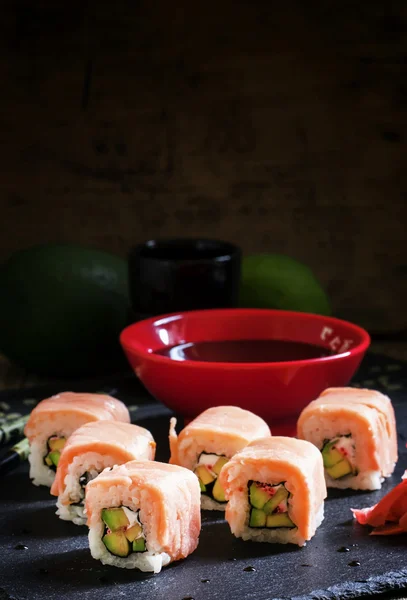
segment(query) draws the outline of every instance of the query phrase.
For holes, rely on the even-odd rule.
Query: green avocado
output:
[[[213,467],[213,471],[218,477],[223,467],[229,460],[227,457],[221,456],[217,461]]]
[[[0,351],[10,359],[30,372],[47,376],[78,376],[117,371],[127,366],[119,342],[119,333],[128,324],[129,310],[127,263],[121,258],[98,250],[71,244],[46,244],[25,249],[14,254],[0,266]]]
[[[336,449],[335,446],[338,441],[337,438],[325,444],[322,450],[322,456],[325,469],[332,467],[344,459],[343,454]]]
[[[289,517],[287,513],[278,513],[276,514],[268,515],[266,521],[266,527],[271,528],[281,528],[283,527],[288,528],[292,528],[296,527],[295,525]]]
[[[135,540],[134,540],[132,544],[132,548],[133,552],[143,552],[146,550],[146,546],[145,539],[143,538],[139,538]]]
[[[113,554],[119,557],[127,557],[129,554],[131,549],[130,544],[125,536],[123,532],[118,531],[109,533],[103,536],[102,540],[107,549]]]
[[[200,483],[201,483],[205,486],[210,484],[211,483],[215,480],[215,476],[211,473],[205,465],[199,465],[195,468],[194,472],[199,479]]]
[[[250,515],[249,524],[250,527],[265,527],[266,525],[266,514],[261,510],[254,508],[251,511]]]
[[[60,456],[60,452],[58,451],[51,451],[47,456],[47,457],[55,467],[57,467],[59,462]]]
[[[125,513],[122,508],[111,508],[107,509],[103,509],[101,515],[104,522],[109,529],[113,532],[118,530],[123,529],[129,526],[129,521]]]
[[[259,254],[245,257],[242,262],[242,273],[239,302],[240,307],[253,308],[265,308],[289,310],[326,315],[331,314],[331,306],[327,295],[309,267],[302,263],[288,256],[279,254]]]
[[[347,475],[352,474],[353,470],[351,465],[347,459],[343,459],[332,467],[326,468],[326,472],[334,479],[339,479]]]
[[[64,437],[53,437],[48,440],[48,445],[51,451],[61,451],[63,448],[66,442],[66,438]]]
[[[264,505],[270,500],[270,494],[261,487],[261,484],[255,483],[257,482],[252,482],[249,488],[249,499],[251,506],[257,509],[263,509]]]
[[[206,484],[205,486],[199,478],[198,479],[199,483],[201,492],[205,493],[207,490]]]
[[[134,541],[142,534],[142,526],[137,523],[136,523],[131,527],[130,527],[124,532],[126,537],[131,544]]]
[[[222,503],[227,501],[226,500],[226,499],[224,490],[220,483],[219,479],[216,479],[215,483],[212,490],[212,495],[215,501]]]
[[[284,501],[288,498],[288,492],[284,486],[281,486],[276,492],[268,501],[263,508],[264,512],[270,516],[280,503]]]

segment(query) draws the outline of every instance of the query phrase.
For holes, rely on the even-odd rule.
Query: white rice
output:
[[[111,486],[106,492],[100,495],[97,503],[92,505],[92,517],[89,529],[89,544],[92,557],[107,565],[130,569],[136,568],[144,572],[150,572],[159,573],[163,567],[171,563],[171,557],[157,545],[157,532],[147,526],[148,521],[154,527],[158,527],[158,519],[154,519],[155,509],[149,493],[143,489],[135,491],[134,489],[130,492],[129,488],[124,486]],[[106,548],[102,540],[104,534],[105,526],[100,517],[102,508],[116,507],[124,506],[135,512],[139,511],[140,522],[142,523],[146,544],[147,551],[134,553],[124,558],[113,555]],[[95,512],[100,516],[96,520]]]
[[[381,472],[372,470],[359,473],[355,476],[348,476],[336,480],[330,477],[328,473],[325,470],[325,477],[326,483],[329,488],[362,490],[376,490],[381,489],[382,482],[384,481],[384,477],[381,476]]]
[[[102,456],[95,452],[88,452],[75,457],[69,465],[67,474],[64,479],[65,489],[63,494],[58,497],[56,514],[63,520],[71,521],[77,525],[85,525],[87,521],[84,506],[77,506],[70,504],[80,502],[83,498],[84,491],[80,484],[79,479],[86,471],[90,476],[89,480],[93,479],[103,470],[114,466],[117,462],[112,456],[106,455]]]
[[[159,573],[163,567],[169,564],[170,560],[170,556],[165,553],[154,553],[148,552],[131,553],[128,557],[122,558],[115,556],[108,551],[103,542],[102,538],[104,531],[104,526],[102,522],[99,527],[94,527],[90,528],[88,537],[91,553],[93,558],[100,560],[102,564],[114,566],[122,568],[132,569],[136,568],[144,572],[150,572]]]
[[[289,543],[301,546],[306,545],[306,541],[299,533],[297,528],[287,529],[289,528],[277,528],[273,529],[261,528],[253,528],[248,526],[249,518],[249,511],[247,511],[247,516],[245,524],[238,533],[234,532],[237,537],[241,537],[245,541],[249,540],[257,542],[262,542],[286,544]],[[316,515],[315,523],[317,529],[324,519],[324,506],[322,503]]]
[[[55,471],[48,467],[44,462],[44,458],[47,453],[47,438],[44,440],[35,440],[30,445],[30,453],[28,458],[30,465],[30,477],[34,485],[38,486],[43,485],[49,487],[51,487],[55,477]]]
[[[56,505],[58,510],[57,509],[56,513],[62,521],[63,520],[70,521],[77,525],[86,525],[87,519],[85,513],[84,507],[75,505],[63,505],[58,498]]]

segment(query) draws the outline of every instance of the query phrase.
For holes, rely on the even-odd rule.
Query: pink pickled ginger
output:
[[[371,507],[360,509],[351,509],[358,523],[365,525],[369,525],[374,528],[370,535],[394,535],[407,532],[407,470],[402,477],[402,482],[387,494],[375,505]]]

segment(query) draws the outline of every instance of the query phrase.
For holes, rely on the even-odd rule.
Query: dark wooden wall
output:
[[[407,219],[407,168],[406,159],[407,111],[407,1],[390,2],[235,0],[202,1],[116,0],[57,2],[53,0],[19,0],[4,5],[0,41],[3,47],[1,62],[0,135],[2,150],[0,260],[18,248],[44,241],[63,240],[89,244],[125,255],[131,243],[155,236],[201,235],[225,238],[241,243],[245,252],[273,251],[287,253],[310,264],[331,294],[336,312],[378,330],[406,327],[407,283],[406,227]]]

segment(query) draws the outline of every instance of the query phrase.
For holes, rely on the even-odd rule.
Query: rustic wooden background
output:
[[[292,0],[225,0],[188,2],[184,0],[73,0],[67,4],[53,0],[5,0],[0,27],[1,60],[0,135],[2,149],[0,261],[19,248],[45,241],[63,240],[89,244],[124,255],[132,243],[156,236],[201,235],[225,238],[241,243],[245,252],[273,251],[287,253],[309,264],[332,296],[335,312],[378,331],[406,328],[407,280],[406,232],[407,214],[406,136],[407,132],[407,1]]]

